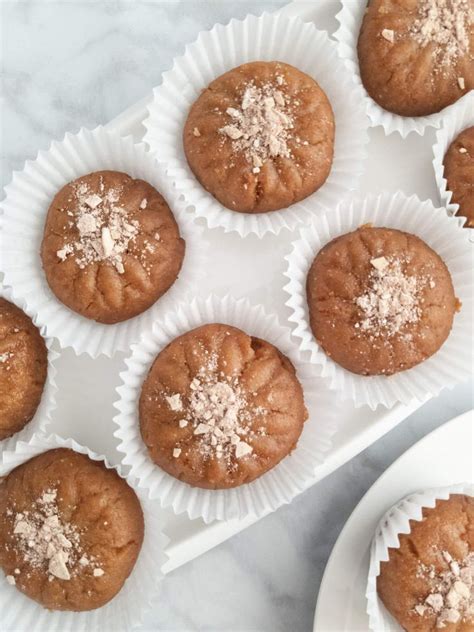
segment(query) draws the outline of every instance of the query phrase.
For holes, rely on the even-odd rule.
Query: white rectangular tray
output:
[[[85,356],[76,357],[72,351],[64,350],[59,361],[58,407],[54,413],[51,430],[74,438],[97,452],[105,454],[115,463],[120,457],[115,449],[116,441],[112,439],[115,389],[119,382],[119,371],[123,370],[123,353],[113,359],[101,358],[93,360]],[[195,293],[204,296],[212,292],[222,295],[230,291],[237,297],[247,296],[255,303],[262,303],[269,312],[275,313],[286,323],[288,315],[283,289],[284,258],[295,236],[287,232],[259,240],[253,236],[243,240],[234,234],[225,234],[219,229],[205,233],[213,259],[219,261],[219,266],[210,266],[208,275]],[[431,147],[434,137],[432,130],[422,138],[413,134],[403,141],[396,135],[386,138],[380,128],[370,130],[370,153],[359,192],[395,191],[400,189],[408,193],[417,192],[421,198],[429,197],[438,200],[431,164]],[[418,401],[410,406],[397,406],[388,412],[383,408],[375,412],[366,407],[355,410],[349,403],[343,406],[340,429],[335,438],[333,447],[308,487],[319,481],[352,458],[394,427],[421,405]],[[168,572],[196,557],[252,524],[255,518],[206,525],[200,520],[193,520],[164,511],[167,522],[166,531],[170,538],[169,559],[163,569]],[[281,9],[288,15],[299,15],[306,21],[313,21],[318,28],[333,32],[336,24],[334,17],[340,6],[338,0],[323,0],[303,1],[297,0]],[[144,130],[142,125],[150,95],[107,124],[123,135],[133,135],[136,140],[141,140]]]

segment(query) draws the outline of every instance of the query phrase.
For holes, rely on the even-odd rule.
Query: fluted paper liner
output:
[[[407,117],[392,113],[384,109],[370,97],[362,83],[360,72],[357,45],[359,34],[367,3],[361,0],[341,0],[342,8],[335,18],[339,25],[333,37],[337,40],[338,53],[351,73],[356,85],[362,89],[369,119],[372,126],[382,126],[387,135],[397,132],[405,139],[412,131],[422,136],[428,127],[439,127],[443,114],[449,111],[453,106],[449,106],[440,112],[426,116],[412,117]]]
[[[53,340],[45,336],[44,327],[40,327],[37,322],[35,315],[30,312],[22,300],[15,299],[10,289],[4,287],[0,287],[0,297],[5,299],[14,304],[21,309],[31,318],[33,323],[38,327],[47,347],[47,354],[48,360],[47,371],[47,375],[41,399],[37,409],[33,417],[25,427],[10,437],[0,441],[0,460],[2,451],[13,450],[18,441],[27,441],[36,433],[40,432],[44,433],[51,420],[51,415],[56,406],[56,396],[57,388],[55,379],[57,372],[55,363],[59,355],[53,348]]]
[[[252,514],[258,518],[287,503],[311,484],[316,469],[331,446],[331,438],[337,427],[339,405],[311,365],[301,362],[292,343],[288,328],[282,327],[274,316],[268,316],[261,306],[252,306],[247,299],[236,300],[230,296],[219,298],[212,296],[206,300],[198,299],[178,305],[154,324],[151,330],[133,347],[131,356],[126,360],[126,370],[121,373],[122,384],[117,389],[119,398],[115,405],[119,412],[114,419],[119,429],[113,434],[121,441],[117,449],[124,454],[122,464],[130,467],[130,474],[138,479],[140,486],[147,489],[151,498],[157,498],[163,507],[171,507],[176,514],[187,513],[191,519],[201,517],[207,523],[215,520],[242,519]],[[211,490],[193,487],[169,475],[151,461],[140,433],[138,414],[138,402],[143,382],[156,355],[175,338],[200,325],[217,322],[236,326],[248,334],[266,340],[274,345],[293,362],[304,391],[305,401],[309,414],[297,446],[292,453],[271,470],[252,482],[233,489]]]
[[[459,205],[452,202],[452,193],[447,187],[447,181],[444,175],[444,157],[450,145],[459,134],[464,130],[474,125],[474,91],[471,91],[461,99],[443,116],[441,126],[436,135],[436,141],[433,149],[434,157],[433,164],[441,205],[445,206],[450,215],[456,214],[459,210]]]
[[[163,533],[163,517],[157,504],[148,500],[142,490],[136,488],[131,478],[125,479],[138,495],[143,511],[145,524],[144,541],[134,568],[120,591],[109,603],[98,609],[84,612],[49,611],[44,608],[7,583],[4,574],[0,571],[0,596],[1,628],[6,632],[28,631],[33,632],[81,632],[115,630],[131,630],[141,623],[145,614],[159,598],[158,585],[163,576],[161,568],[167,559],[165,549],[169,540]],[[105,458],[71,440],[62,439],[56,435],[42,436],[34,435],[28,443],[18,442],[14,451],[5,452],[0,467],[0,477],[9,473],[12,469],[43,452],[60,447],[69,448],[86,455],[97,461],[103,461],[107,468],[116,470],[124,478],[119,468],[114,468]]]
[[[330,379],[330,387],[340,392],[343,398],[352,400],[357,407],[367,405],[374,409],[380,405],[390,408],[398,402],[408,404],[415,399],[421,401],[436,395],[444,388],[451,388],[467,379],[473,368],[471,348],[467,341],[471,340],[474,315],[473,300],[473,265],[474,254],[466,230],[462,229],[463,218],[449,217],[444,209],[434,207],[431,201],[422,201],[416,196],[406,197],[402,192],[394,194],[369,195],[365,198],[344,202],[321,217],[315,218],[310,226],[301,229],[299,239],[292,243],[291,252],[286,257],[288,264],[285,274],[285,290],[290,297],[286,304],[291,310],[290,320],[293,324],[293,334],[299,339],[301,351],[310,355],[311,361],[322,366],[322,376]],[[389,376],[364,376],[351,373],[329,358],[317,343],[310,328],[306,294],[306,280],[309,269],[316,255],[322,247],[336,237],[350,232],[367,223],[371,223],[375,226],[398,229],[416,235],[428,244],[443,260],[448,268],[452,278],[455,294],[462,304],[460,312],[455,314],[453,327],[448,338],[438,352],[425,361],[411,369]]]
[[[407,534],[411,532],[410,520],[417,521],[422,520],[422,511],[424,507],[429,508],[435,507],[437,500],[446,500],[453,494],[461,494],[474,496],[474,486],[470,483],[460,483],[454,485],[426,490],[411,494],[399,502],[384,515],[377,528],[371,545],[370,560],[366,593],[370,630],[374,632],[401,632],[402,628],[386,609],[377,594],[376,582],[380,572],[380,563],[389,559],[389,549],[397,549],[400,545],[399,534]]]
[[[260,17],[250,15],[242,21],[233,19],[226,25],[216,25],[212,30],[201,32],[196,41],[186,47],[184,55],[175,59],[171,70],[164,73],[162,84],[154,90],[154,98],[148,109],[149,115],[144,124],[146,128],[145,141],[165,168],[179,191],[198,217],[204,218],[209,227],[222,227],[226,232],[235,231],[243,237],[252,232],[260,237],[269,232],[277,235],[284,227],[291,230],[308,219],[319,209],[333,206],[350,191],[355,189],[362,173],[368,139],[367,129],[368,123],[361,89],[353,83],[351,75],[337,55],[336,46],[326,33],[317,30],[313,24],[305,23],[299,19],[263,13]],[[182,132],[191,105],[211,81],[234,67],[250,61],[278,61],[290,64],[314,78],[326,93],[334,111],[336,127],[334,160],[330,174],[325,184],[308,198],[312,204],[311,212],[291,206],[286,209],[267,213],[247,214],[232,211],[226,208],[200,185],[188,165],[183,151]]]
[[[30,313],[35,314],[37,324],[44,328],[47,336],[57,337],[63,347],[72,347],[77,354],[86,353],[93,357],[103,354],[111,357],[114,352],[127,350],[132,342],[138,340],[142,332],[148,330],[155,318],[175,300],[182,299],[195,285],[202,276],[204,259],[201,229],[196,226],[169,180],[146,149],[143,143],[135,144],[131,136],[123,137],[102,127],[92,130],[82,129],[76,134],[67,133],[62,141],[54,141],[49,150],[39,152],[35,160],[26,162],[23,170],[14,173],[12,181],[6,188],[6,197],[1,206],[0,224],[2,244],[0,251],[0,269],[5,275],[4,283],[12,288],[13,297],[24,299]],[[55,194],[67,183],[83,175],[103,169],[123,171],[135,178],[140,178],[152,184],[166,199],[178,223],[180,232],[186,243],[186,249],[182,269],[176,282],[152,307],[134,318],[113,325],[101,324],[75,313],[59,301],[49,288],[41,265],[40,250],[47,210]]]

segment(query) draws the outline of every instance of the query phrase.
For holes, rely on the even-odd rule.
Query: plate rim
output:
[[[465,418],[473,417],[474,422],[474,407],[448,420],[440,425],[429,433],[422,437],[401,454],[377,479],[361,498],[351,513],[344,525],[332,549],[326,564],[319,588],[317,593],[315,610],[313,622],[313,632],[318,632],[318,619],[321,615],[321,597],[329,580],[332,565],[337,557],[340,549],[347,536],[352,530],[354,524],[358,523],[359,515],[363,510],[368,498],[384,485],[386,479],[390,476],[393,469],[397,469],[400,465],[400,462],[410,457],[411,453],[418,451],[422,448],[424,443],[431,441],[439,434],[449,432],[452,427],[462,423]],[[471,425],[471,434],[474,429]]]

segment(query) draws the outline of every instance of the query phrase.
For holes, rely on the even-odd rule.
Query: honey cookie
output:
[[[0,481],[0,567],[4,570],[8,582],[47,609],[54,610],[84,611],[102,607],[118,593],[135,565],[144,538],[144,522],[141,506],[135,493],[115,471],[106,468],[104,464],[69,449],[59,448],[42,453],[16,468]]]
[[[358,43],[358,53],[361,79],[369,95],[384,109],[403,116],[425,116],[439,111],[456,101],[474,87],[474,11],[471,0],[375,0],[370,0],[362,22]]]
[[[19,308],[5,299],[0,297],[0,440],[6,439],[22,429],[33,417],[40,403],[47,376],[48,356],[46,344],[39,331],[28,316]]]
[[[111,324],[126,320],[143,312],[156,302],[176,280],[183,262],[185,245],[172,212],[165,200],[155,188],[145,181],[131,178],[128,174],[112,171],[100,171],[83,176],[64,186],[55,197],[48,211],[41,250],[42,263],[49,286],[60,301],[77,313],[102,323]]]
[[[458,215],[468,218],[464,226],[468,228],[474,228],[474,126],[466,129],[459,134],[453,141],[449,147],[444,158],[444,175],[447,181],[447,189],[453,193],[451,202],[459,205]]]
[[[394,229],[364,226],[353,232],[340,236],[324,246],[314,259],[307,276],[307,296],[311,329],[318,343],[329,357],[349,371],[363,375],[389,375],[411,368],[433,355],[442,345],[450,333],[457,304],[450,273],[442,260],[429,246],[416,236]]]
[[[223,489],[249,483],[272,468],[295,448],[307,416],[302,388],[292,364],[278,349],[266,341],[251,337],[237,328],[221,324],[208,324],[188,332],[174,340],[158,354],[143,385],[139,404],[140,426],[143,439],[152,460],[169,474],[193,486],[212,489]]]
[[[218,201],[231,210],[246,213],[262,213],[284,208],[307,197],[323,185],[330,172],[333,159],[335,127],[333,112],[328,98],[316,81],[293,66],[279,62],[259,62],[245,64],[231,70],[214,80],[202,93],[192,106],[185,123],[183,137],[184,149],[189,166],[198,180]]]
[[[452,495],[446,500],[438,500],[434,508],[423,508],[421,521],[410,520],[411,532],[399,535],[400,546],[396,549],[389,549],[389,560],[381,562],[377,586],[378,595],[387,609],[407,632],[429,632],[440,629],[449,632],[466,632],[474,630],[474,499],[466,495]]]

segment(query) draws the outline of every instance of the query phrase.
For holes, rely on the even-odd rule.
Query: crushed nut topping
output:
[[[226,113],[230,119],[229,123],[218,131],[232,140],[234,151],[244,153],[247,160],[252,166],[253,173],[257,174],[268,159],[279,157],[287,158],[291,157],[289,143],[308,145],[308,142],[293,137],[294,119],[292,113],[292,101],[283,91],[284,78],[278,74],[275,79],[277,83],[269,82],[257,87],[252,81],[247,84],[243,92],[239,108],[228,107]]]
[[[211,355],[207,365],[201,368],[190,384],[190,393],[188,397],[177,394],[165,397],[168,405],[172,411],[183,411],[183,416],[178,422],[181,429],[191,424],[193,435],[198,441],[201,454],[206,457],[224,458],[231,464],[233,459],[238,459],[251,455],[253,451],[251,441],[255,436],[264,434],[264,428],[257,431],[252,430],[251,424],[255,417],[266,414],[266,409],[249,404],[237,377],[229,377],[217,371],[217,356]],[[176,446],[173,450],[173,457],[178,458],[181,454],[186,453],[185,443]],[[176,408],[179,401],[180,408]]]
[[[474,11],[469,0],[419,0],[418,16],[414,23],[410,33],[412,38],[422,47],[434,44],[433,52],[439,64],[446,65],[452,64],[458,57],[468,52],[469,48],[469,29],[474,19]]]
[[[420,297],[421,289],[427,284],[434,287],[432,280],[414,275],[411,276],[404,274],[401,260],[382,257],[371,259],[372,270],[369,275],[368,288],[363,294],[355,299],[355,303],[359,307],[362,318],[356,323],[355,327],[376,337],[383,335],[393,336],[399,333],[406,325],[417,322],[421,314],[420,305]]]
[[[474,619],[474,552],[470,552],[463,560],[456,560],[446,551],[440,551],[441,555],[445,563],[446,569],[438,572],[433,565],[429,566],[419,562],[417,576],[426,580],[429,586],[430,593],[414,607],[414,612],[420,616],[431,615],[436,614],[436,627],[442,629],[449,623],[456,623]]]
[[[50,581],[56,578],[63,580],[70,580],[72,575],[87,567],[92,568],[94,576],[100,576],[104,573],[93,556],[86,557],[82,552],[80,532],[74,524],[63,520],[57,503],[57,489],[48,489],[34,502],[31,510],[15,513],[13,509],[7,510],[7,515],[13,516],[13,533],[18,551],[22,554],[23,560],[35,568],[43,568]]]
[[[76,262],[81,270],[94,262],[109,261],[120,274],[124,273],[123,255],[128,251],[130,244],[134,242],[139,232],[139,221],[128,218],[128,211],[119,204],[121,189],[106,189],[101,177],[100,186],[100,195],[91,191],[86,183],[82,182],[74,187],[74,195],[75,207],[73,211],[67,211],[72,220],[71,225],[76,227],[78,235],[76,240],[67,243],[55,253],[61,261],[65,261],[68,257],[74,256]],[[142,199],[138,208],[144,210],[147,206],[147,199]]]

